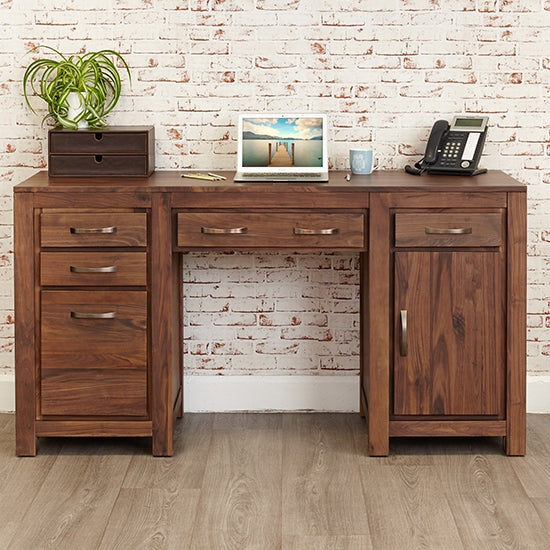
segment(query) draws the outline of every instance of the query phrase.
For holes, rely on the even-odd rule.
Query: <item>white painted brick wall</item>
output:
[[[21,77],[32,56],[24,54],[34,45],[46,43],[68,53],[112,47],[124,54],[132,68],[133,82],[108,120],[112,124],[155,124],[158,169],[232,169],[236,163],[235,119],[240,110],[326,111],[331,127],[330,165],[344,170],[350,146],[371,145],[382,155],[382,167],[399,169],[421,155],[433,120],[459,113],[487,113],[491,120],[483,164],[491,169],[501,169],[529,185],[528,368],[531,374],[550,374],[550,48],[550,0],[263,0],[106,0],[94,3],[87,0],[0,0],[0,104],[0,372],[13,372],[13,296],[12,187],[46,165],[47,129],[22,103]],[[356,373],[358,369],[358,256],[350,254],[195,254],[185,254],[185,292],[186,370],[202,374],[283,374]]]

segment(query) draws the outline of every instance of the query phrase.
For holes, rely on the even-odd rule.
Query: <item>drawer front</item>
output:
[[[147,214],[143,213],[100,212],[96,213],[72,212],[65,213],[44,211],[40,216],[41,247],[145,247],[147,243]]]
[[[148,132],[103,132],[99,131],[72,132],[56,131],[49,132],[49,147],[50,153],[81,153],[103,154],[107,153],[146,154],[148,149]]]
[[[365,236],[365,222],[363,213],[348,214],[320,213],[313,214],[303,213],[290,214],[286,213],[245,213],[179,212],[177,216],[177,246],[183,248],[202,247],[223,248],[258,247],[262,248],[329,249],[364,249],[366,241]]]
[[[502,226],[503,218],[501,213],[396,213],[395,218],[395,247],[493,247],[502,245]]]
[[[48,171],[50,176],[147,176],[151,174],[153,170],[147,155],[133,155],[123,154],[119,155],[109,154],[85,154],[63,155],[50,154],[49,158]]]
[[[148,413],[147,382],[147,298],[146,291],[43,291],[41,317],[41,384],[40,391],[41,411],[42,415],[119,416],[145,417]]]
[[[40,256],[40,280],[42,286],[83,286],[87,285],[94,286],[146,286],[147,282],[146,252],[127,252],[119,253],[103,251],[101,252],[43,252]]]

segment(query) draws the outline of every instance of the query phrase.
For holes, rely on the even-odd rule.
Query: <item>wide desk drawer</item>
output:
[[[450,213],[440,212],[438,213],[396,213],[395,218],[395,247],[493,247],[502,245],[502,213]]]
[[[135,212],[53,212],[45,210],[41,215],[40,222],[41,247],[145,247],[147,243],[147,213]]]
[[[102,251],[100,252],[43,252],[40,256],[40,277],[41,285],[46,286],[146,286],[147,280],[146,252],[116,252]]]
[[[242,247],[312,249],[362,249],[366,247],[364,213],[267,213],[246,213],[180,212],[177,215],[177,247],[186,248],[238,248]]]

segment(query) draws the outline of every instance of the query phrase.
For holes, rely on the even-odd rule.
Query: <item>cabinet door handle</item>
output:
[[[117,232],[117,226],[111,226],[109,227],[89,228],[71,227],[70,230],[71,234],[112,234]]]
[[[70,271],[73,273],[115,273],[117,270],[117,266],[90,267],[82,266],[74,266],[70,265]]]
[[[70,316],[75,319],[116,319],[117,315],[116,311],[107,312],[103,313],[87,313],[81,312],[71,311]]]
[[[425,234],[446,235],[457,235],[472,234],[472,227],[454,228],[441,228],[425,227]]]
[[[315,229],[295,227],[293,231],[295,235],[334,235],[339,233],[339,228]]]
[[[401,330],[400,349],[400,354],[402,357],[406,357],[408,352],[407,333],[407,310],[401,310],[400,313]]]
[[[227,228],[204,227],[204,225],[201,229],[201,233],[206,234],[244,234],[248,232],[248,228],[244,226],[243,227]]]

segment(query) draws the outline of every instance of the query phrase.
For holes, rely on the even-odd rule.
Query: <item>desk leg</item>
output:
[[[36,375],[35,310],[35,301],[37,297],[34,284],[35,278],[35,254],[33,194],[29,193],[15,193],[14,198],[14,242],[15,260],[14,270],[15,302],[15,364],[16,399],[16,455],[21,456],[36,456],[36,449],[35,420],[36,416]]]
[[[368,387],[368,351],[369,347],[368,340],[369,329],[368,324],[369,320],[368,309],[368,253],[364,252],[360,254],[360,374],[359,397],[359,409],[361,417],[366,417],[367,413],[367,408],[365,392],[364,388]],[[366,229],[366,234],[368,234],[368,225]]]
[[[176,303],[173,303],[173,322],[172,326],[175,327],[173,337],[175,340],[175,355],[173,368],[175,372],[174,379],[179,380],[177,392],[178,396],[176,401],[175,414],[178,419],[183,417],[183,409],[184,405],[183,400],[183,263],[181,254],[173,255],[173,267],[174,271],[172,279],[174,285],[173,294],[178,297]]]
[[[175,401],[179,389],[174,387],[172,372],[177,359],[175,351],[179,345],[174,339],[174,332],[169,328],[174,325],[179,328],[179,323],[173,323],[174,310],[180,297],[179,291],[174,296],[173,265],[171,222],[171,196],[167,193],[153,193],[151,215],[151,246],[150,250],[151,274],[150,303],[151,364],[151,380],[152,448],[154,456],[173,456],[173,428]]]
[[[508,359],[507,378],[507,433],[505,450],[507,455],[523,456],[526,452],[526,323],[527,253],[526,247],[527,237],[527,230],[526,197],[524,193],[509,193],[508,230],[508,276],[507,301],[509,305],[507,324],[508,328],[507,341],[507,355]]]
[[[389,381],[391,339],[390,339],[390,239],[390,219],[388,202],[383,194],[372,194],[369,215],[370,222],[369,241],[369,266],[367,279],[367,269],[363,269],[362,283],[368,290],[367,326],[363,336],[368,348],[365,355],[367,363],[362,385],[367,404],[369,451],[370,456],[387,456],[389,452],[389,402],[390,392]]]

